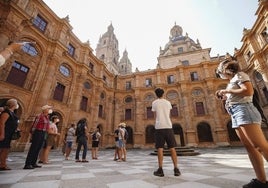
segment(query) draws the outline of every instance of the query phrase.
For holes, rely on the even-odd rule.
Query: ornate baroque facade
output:
[[[132,68],[126,49],[120,61],[119,57],[118,42],[115,36],[112,24],[108,27],[108,31],[100,38],[95,56],[89,42],[81,42],[73,33],[68,17],[60,18],[43,2],[39,0],[6,0],[0,2],[0,50],[6,47],[9,41],[36,41],[35,45],[29,44],[23,47],[23,51],[15,53],[0,70],[0,102],[2,106],[8,98],[16,98],[21,106],[17,112],[20,117],[20,127],[23,132],[22,138],[13,143],[15,149],[24,150],[28,144],[29,132],[33,119],[41,111],[40,107],[46,104],[53,105],[55,114],[59,115],[60,119],[59,130],[61,134],[57,142],[57,147],[61,144],[68,126],[82,118],[87,118],[90,128],[99,126],[103,135],[102,140],[102,147],[110,147],[114,145],[113,133],[119,122],[125,121],[130,135],[127,146],[137,148],[149,148],[154,146],[154,119],[151,109],[151,103],[155,99],[154,90],[157,86],[165,89],[165,97],[171,101],[173,108],[171,112],[174,132],[179,145],[186,146],[205,146],[234,145],[239,143],[231,127],[230,118],[220,101],[215,100],[214,93],[218,89],[226,86],[226,81],[216,78],[215,69],[224,56],[210,57],[210,48],[203,49],[198,41],[193,41],[188,34],[184,35],[181,27],[175,24],[171,29],[169,40],[165,47],[160,49],[157,66],[154,70],[132,72]],[[244,29],[243,44],[240,50],[235,49],[235,54],[241,63],[241,67],[249,73],[257,90],[266,115],[268,111],[268,75],[267,14],[267,0],[260,0],[258,9],[256,13],[258,18],[252,29]]]

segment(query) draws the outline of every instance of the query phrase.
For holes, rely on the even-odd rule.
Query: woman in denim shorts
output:
[[[260,114],[256,107],[253,105],[252,101],[254,90],[251,82],[249,77],[246,73],[239,71],[239,67],[238,63],[235,58],[231,57],[227,59],[220,63],[216,71],[220,78],[230,80],[226,88],[221,90],[216,91],[216,97],[221,100],[225,100],[225,106],[227,111],[230,115],[232,120],[232,128],[235,128],[236,132],[246,149],[248,153],[249,158],[253,167],[257,178],[252,180],[247,184],[242,187],[245,188],[261,188],[268,187],[268,181],[267,183],[264,167],[263,156],[268,162],[268,145],[265,137],[262,131],[261,126],[261,121],[262,119]]]

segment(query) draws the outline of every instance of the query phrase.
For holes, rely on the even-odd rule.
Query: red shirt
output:
[[[43,114],[41,114],[36,117],[32,127],[32,133],[35,130],[47,131],[49,128],[49,124],[50,124],[48,115],[46,115],[42,113]]]

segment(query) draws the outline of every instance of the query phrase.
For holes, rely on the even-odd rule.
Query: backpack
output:
[[[75,131],[75,136],[80,136],[84,134],[84,124],[82,123],[78,123],[77,127]]]
[[[124,135],[124,139],[127,140],[129,136],[128,132],[124,127],[125,134]]]
[[[97,140],[96,132],[92,134],[92,140]]]

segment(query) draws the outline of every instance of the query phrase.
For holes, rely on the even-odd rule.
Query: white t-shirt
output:
[[[156,114],[155,130],[156,129],[171,129],[172,127],[172,123],[170,119],[170,111],[172,108],[171,104],[168,100],[164,99],[156,99],[152,104],[152,112],[153,110]]]
[[[246,73],[242,72],[238,72],[230,81],[226,89],[239,89],[241,84],[243,84],[245,82],[250,81],[250,79],[248,75]],[[244,96],[237,94],[233,94],[229,93],[225,95],[227,96],[226,104],[227,106],[230,105],[237,103],[243,103],[252,102],[252,100],[253,96]]]
[[[5,62],[6,61],[4,57],[0,54],[0,66],[2,66]]]

